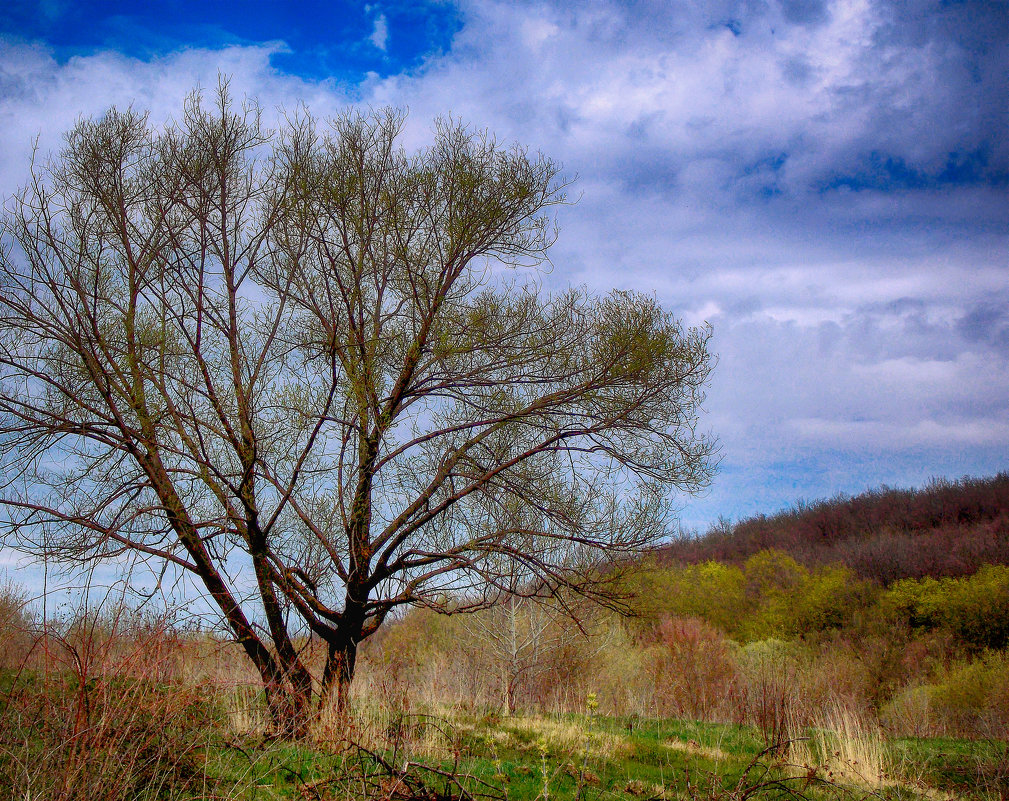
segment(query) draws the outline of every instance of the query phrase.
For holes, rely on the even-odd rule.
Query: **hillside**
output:
[[[659,549],[659,559],[666,563],[692,564],[712,560],[736,564],[765,549],[783,550],[808,567],[841,563],[860,577],[885,585],[902,578],[971,576],[984,564],[1009,564],[1009,471],[986,478],[964,478],[958,481],[934,479],[921,489],[878,488],[853,497],[841,496],[809,503],[800,502],[790,509],[712,528],[701,537],[685,537]]]

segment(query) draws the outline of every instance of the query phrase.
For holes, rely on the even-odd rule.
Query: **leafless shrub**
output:
[[[745,689],[733,648],[722,633],[698,618],[666,618],[660,622],[653,633],[654,641],[649,648],[648,670],[655,685],[656,711],[663,716],[685,716],[695,719],[713,720],[740,719],[733,711],[738,708]]]
[[[22,665],[0,697],[0,792],[8,797],[92,801],[117,801],[121,799],[172,798],[207,788],[201,758],[215,719],[211,700],[201,688],[175,681],[178,640],[163,620],[118,611],[109,615],[83,612],[59,621],[47,621],[38,631],[23,633],[33,638],[33,652],[40,654],[41,669]]]

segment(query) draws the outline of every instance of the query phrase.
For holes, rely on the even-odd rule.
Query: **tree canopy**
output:
[[[210,102],[191,94],[178,121],[157,129],[132,108],[81,121],[67,134],[63,152],[33,169],[28,185],[6,205],[0,263],[0,462],[5,543],[67,560],[142,558],[193,575],[260,672],[277,725],[298,729],[317,695],[345,700],[358,646],[398,607],[421,604],[447,613],[483,608],[511,593],[553,593],[566,586],[592,596],[606,576],[599,563],[653,545],[666,529],[673,490],[693,492],[709,480],[714,443],[696,428],[710,365],[708,329],[685,328],[651,297],[624,291],[598,297],[581,288],[545,294],[535,279],[553,237],[551,208],[566,198],[556,164],[451,121],[437,122],[431,146],[408,154],[398,143],[405,117],[397,111],[349,112],[325,123],[302,111],[269,132],[255,104],[236,107],[224,85]],[[314,677],[297,644],[308,634],[326,645],[325,670]]]

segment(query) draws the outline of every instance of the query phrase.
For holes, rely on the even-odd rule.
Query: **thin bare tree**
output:
[[[577,638],[588,639],[588,632],[581,621],[562,605],[527,596],[509,594],[492,609],[474,616],[474,646],[481,649],[492,666],[492,671],[499,674],[504,713],[511,716],[516,713],[523,690],[542,676],[555,669],[571,642]]]
[[[358,647],[396,608],[417,604],[450,613],[481,609],[509,593],[549,594],[562,587],[603,596],[605,565],[655,542],[666,529],[673,490],[694,491],[709,480],[713,442],[696,428],[710,366],[708,329],[686,329],[651,298],[623,291],[599,298],[579,289],[544,295],[535,280],[554,234],[548,211],[565,198],[556,164],[450,121],[437,123],[433,145],[411,154],[397,144],[404,120],[399,112],[347,113],[324,125],[303,111],[268,132],[254,103],[235,107],[224,82],[211,102],[194,92],[177,122],[156,130],[132,108],[77,123],[57,157],[33,166],[29,184],[6,204],[0,262],[0,500],[5,544],[64,560],[143,558],[193,576],[262,676],[273,720],[282,733],[303,733],[316,700],[346,705]],[[324,669],[314,676],[301,649],[310,638],[325,644]]]

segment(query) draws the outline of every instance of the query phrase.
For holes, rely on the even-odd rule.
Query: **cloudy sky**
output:
[[[854,493],[876,485],[916,486],[935,476],[985,475],[1009,468],[1009,7],[1004,0],[651,0],[395,2],[105,2],[8,0],[0,14],[0,195],[9,196],[26,178],[34,140],[42,153],[59,151],[61,134],[80,116],[99,114],[112,104],[150,109],[154,121],[167,119],[194,86],[214,87],[219,73],[230,75],[234,92],[256,97],[269,113],[303,102],[320,117],[351,104],[408,107],[411,142],[422,142],[433,118],[447,113],[554,157],[576,181],[577,204],[562,209],[547,287],[583,285],[603,294],[615,286],[650,292],[691,324],[710,322],[718,359],[703,424],[720,438],[723,458],[713,486],[703,497],[684,501],[684,525],[702,530],[720,515],[735,519],[840,492]]]

